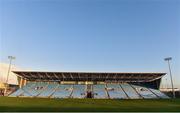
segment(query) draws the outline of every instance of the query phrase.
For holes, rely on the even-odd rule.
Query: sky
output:
[[[23,69],[49,71],[77,71],[110,72],[166,72],[162,82],[164,87],[170,84],[167,62],[163,61],[165,57],[172,57],[171,63],[173,79],[175,82],[175,86],[180,88],[180,0],[27,0],[0,0],[0,62],[7,63],[9,62],[7,56],[12,55],[16,57],[12,64]]]

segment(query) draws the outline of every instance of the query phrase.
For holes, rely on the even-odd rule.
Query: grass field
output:
[[[106,112],[105,111],[131,111],[169,111],[179,111],[180,113],[180,99],[154,100],[120,100],[100,99],[52,99],[32,98],[26,98],[0,97],[0,111],[33,111],[71,111],[82,111],[86,112],[90,111],[94,112],[93,111],[97,112],[100,111]]]

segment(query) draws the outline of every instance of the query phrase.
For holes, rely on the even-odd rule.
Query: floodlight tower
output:
[[[16,59],[15,58],[14,56],[8,56],[9,61],[10,59],[9,66],[7,74],[6,85],[5,91],[4,91],[6,95],[8,82],[9,76],[9,72],[10,74],[12,60]]]
[[[175,94],[173,82],[171,69],[170,64],[170,60],[172,60],[172,57],[168,57],[164,59],[164,60],[168,62],[168,66],[171,80],[171,84],[172,88],[173,98],[175,98]]]

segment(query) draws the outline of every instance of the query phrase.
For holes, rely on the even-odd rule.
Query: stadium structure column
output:
[[[20,81],[19,87],[22,88],[23,84],[24,81],[22,77],[21,76]]]
[[[25,86],[27,82],[26,78],[25,80],[24,78],[23,86]]]

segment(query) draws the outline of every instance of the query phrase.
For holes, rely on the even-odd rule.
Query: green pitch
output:
[[[120,100],[100,99],[52,99],[32,98],[26,98],[0,97],[0,111],[47,111],[94,111],[98,112],[99,111],[170,111],[180,111],[180,99],[176,99],[158,100]]]

